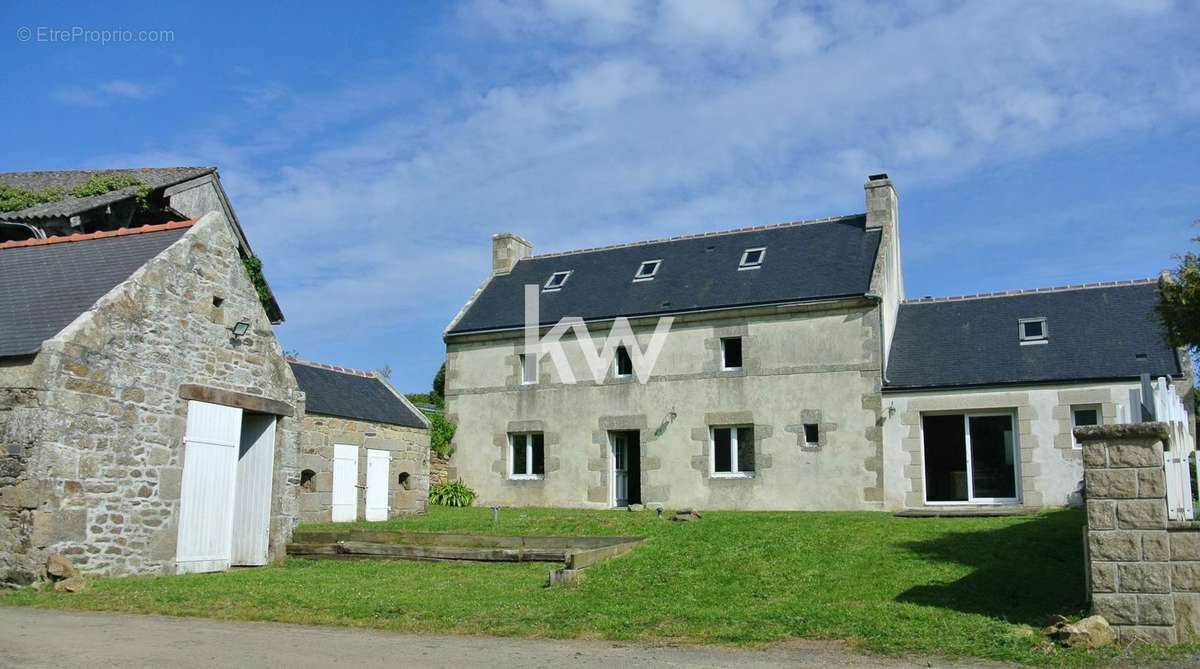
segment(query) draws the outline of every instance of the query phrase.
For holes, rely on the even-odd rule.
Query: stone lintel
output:
[[[236,407],[251,411],[288,417],[295,416],[295,409],[291,404],[277,400],[195,384],[181,384],[178,395],[183,399],[200,401],[228,406]]]

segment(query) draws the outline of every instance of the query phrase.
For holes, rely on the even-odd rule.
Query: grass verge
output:
[[[544,588],[548,564],[510,564],[290,560],[271,567],[202,575],[100,579],[87,592],[74,595],[21,591],[0,595],[0,604],[370,627],[403,631],[742,645],[760,645],[795,637],[848,639],[853,646],[876,652],[972,657],[1054,666],[1091,666],[1115,658],[1114,649],[1094,653],[1045,649],[1039,637],[1022,637],[1023,625],[1039,629],[1053,613],[1076,617],[1085,611],[1081,542],[1082,512],[1065,510],[1018,518],[903,519],[880,513],[706,513],[698,523],[672,523],[647,512],[504,509],[494,526],[489,508],[452,509],[435,507],[425,516],[368,525],[426,531],[554,535],[644,535],[651,539],[630,554],[592,567],[581,585],[557,589]],[[1197,651],[1195,647],[1169,651],[1143,648],[1124,658],[1140,661]]]

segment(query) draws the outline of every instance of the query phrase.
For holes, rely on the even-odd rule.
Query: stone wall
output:
[[[457,474],[449,459],[440,456],[436,454],[431,453],[430,474],[430,485],[439,484],[443,484],[457,479]]]
[[[611,481],[607,440],[610,430],[639,430],[642,503],[705,509],[819,510],[882,509],[884,499],[880,389],[880,328],[877,304],[867,300],[848,300],[835,304],[770,307],[677,317],[647,384],[609,374],[599,382],[590,377],[582,351],[573,337],[565,337],[562,345],[576,382],[561,378],[548,354],[541,357],[537,384],[521,384],[519,357],[524,345],[521,331],[449,338],[446,371],[447,417],[458,426],[452,463],[459,479],[479,493],[477,504],[608,508]],[[710,473],[709,427],[734,424],[755,426],[756,471],[752,477],[716,477]],[[545,437],[545,477],[535,480],[513,479],[508,474],[508,434],[519,429],[542,431]],[[742,336],[743,368],[722,370],[720,337]],[[654,319],[634,319],[632,326],[644,351],[654,329]],[[805,421],[820,424],[820,447],[808,448],[801,435]],[[595,339],[607,336],[605,324],[588,325]]]
[[[187,404],[180,394],[181,385],[192,384],[288,403],[295,413],[278,421],[271,520],[271,555],[281,555],[298,515],[298,452],[303,399],[240,259],[230,227],[221,214],[210,214],[46,343],[36,357],[0,366],[0,547],[0,581],[29,582],[52,551],[66,554],[88,574],[173,574]],[[229,328],[242,319],[252,324],[246,337],[232,339]]]
[[[337,417],[311,414],[305,416],[300,459],[301,476],[305,479],[300,498],[300,519],[304,522],[331,522],[334,444],[358,446],[358,520],[365,520],[367,449],[386,450],[392,454],[389,476],[389,518],[425,512],[430,482],[430,430]],[[400,483],[401,473],[408,473],[405,484]]]
[[[1168,522],[1163,455],[1168,433],[1164,423],[1138,424],[1077,428],[1074,433],[1082,441],[1087,503],[1087,540],[1089,580],[1094,609],[1114,626],[1121,642],[1143,641],[1168,644],[1200,640],[1200,526],[1192,522]]]

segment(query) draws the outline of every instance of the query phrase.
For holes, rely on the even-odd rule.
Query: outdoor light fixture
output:
[[[248,331],[250,326],[249,322],[243,320],[235,324],[231,329],[234,338],[239,339],[245,335]]]

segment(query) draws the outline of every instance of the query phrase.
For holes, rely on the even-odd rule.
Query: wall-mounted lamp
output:
[[[248,331],[250,326],[249,322],[243,320],[238,322],[230,329],[232,334],[235,339],[239,339],[245,335]]]

